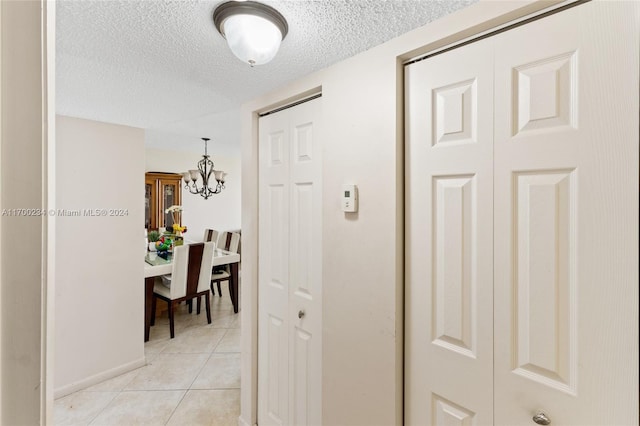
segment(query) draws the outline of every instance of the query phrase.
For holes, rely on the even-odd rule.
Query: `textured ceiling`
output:
[[[208,131],[216,133],[209,136],[235,139],[232,129],[222,129],[238,122],[232,118],[242,103],[279,87],[290,81],[354,55],[468,5],[477,0],[297,0],[263,1],[281,12],[289,22],[289,32],[274,60],[268,64],[251,68],[234,57],[212,23],[212,12],[221,1],[112,0],[108,1],[58,0],[56,34],[56,113],[149,129],[148,135],[155,135],[155,146],[169,148],[178,135],[196,136]],[[201,144],[196,140],[195,149],[201,149]]]

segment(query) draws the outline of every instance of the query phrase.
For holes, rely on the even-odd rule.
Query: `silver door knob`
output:
[[[304,317],[305,316],[305,312],[302,310],[301,309],[298,313],[298,318],[300,319]]]
[[[538,412],[537,414],[533,416],[533,420],[536,424],[543,425],[547,425],[551,424],[551,420],[547,417],[545,413],[541,412]]]

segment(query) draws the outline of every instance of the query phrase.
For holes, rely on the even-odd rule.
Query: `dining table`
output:
[[[172,273],[172,257],[170,252],[166,256],[153,252],[148,252],[145,257],[145,267],[144,271],[145,283],[145,329],[144,340],[146,343],[149,339],[152,311],[153,290],[156,277]],[[233,306],[234,313],[238,313],[238,284],[239,286],[238,274],[240,258],[240,254],[216,248],[214,251],[213,267],[225,265],[229,265],[230,269],[230,294]]]

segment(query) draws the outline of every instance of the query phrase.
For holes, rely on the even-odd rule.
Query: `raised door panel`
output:
[[[433,135],[433,145],[457,143],[474,143],[477,138],[477,80],[475,78],[455,83],[433,89]]]
[[[428,424],[440,426],[476,426],[477,424],[475,413],[450,401],[435,394],[432,394],[432,421]]]
[[[286,350],[287,348],[287,332],[284,319],[269,314],[267,319],[266,352],[264,355],[266,359],[263,368],[266,368],[265,374],[267,382],[265,388],[266,393],[261,394],[264,399],[264,412],[266,419],[261,423],[280,425],[287,425],[287,406],[286,402],[288,389],[286,379],[288,366]]]
[[[473,249],[476,245],[475,236],[477,232],[474,221],[477,216],[475,209],[475,201],[476,197],[474,176],[460,176],[458,177],[438,177],[434,179],[434,199],[432,203],[434,212],[433,249],[433,296],[431,309],[433,313],[433,343],[447,349],[473,358],[476,354],[477,340],[476,318],[477,312],[477,279],[472,261]]]
[[[512,310],[515,343],[513,372],[517,374],[575,395],[575,377],[577,365],[576,348],[577,289],[576,276],[576,170],[568,171],[514,174],[514,238],[516,242],[514,258],[514,306]]]
[[[265,260],[267,272],[264,276],[266,280],[264,284],[268,286],[268,288],[278,292],[283,292],[278,297],[284,297],[287,291],[288,281],[288,241],[286,241],[287,233],[287,223],[283,221],[283,217],[286,217],[286,209],[289,207],[285,204],[287,187],[281,184],[268,185],[267,191],[268,193],[266,201],[269,220],[268,240],[266,244],[269,248],[270,255]]]
[[[512,130],[512,135],[534,131],[551,131],[564,127],[575,129],[577,124],[576,86],[577,72],[577,53],[574,49],[570,51],[518,66],[513,68],[513,81],[516,88],[514,92],[513,111],[514,120]]]
[[[294,184],[292,187],[292,194],[291,225],[292,229],[291,236],[291,263],[290,274],[292,285],[292,292],[295,297],[310,300],[316,295],[316,289],[314,288],[315,280],[313,273],[314,252],[313,229],[314,224],[313,219],[313,194],[314,190],[313,183],[306,183]]]
[[[291,364],[292,370],[291,403],[292,411],[291,416],[292,424],[303,426],[319,424],[314,421],[313,404],[318,403],[312,399],[318,396],[314,394],[313,386],[315,378],[313,373],[314,359],[312,351],[314,350],[314,336],[298,326],[294,326],[292,333],[292,360]]]

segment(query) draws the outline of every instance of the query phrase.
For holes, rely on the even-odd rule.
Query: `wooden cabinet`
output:
[[[178,174],[168,173],[149,172],[145,174],[145,228],[152,229],[173,225],[173,216],[169,213],[165,213],[165,209],[173,205],[181,205],[181,194],[182,176]]]

